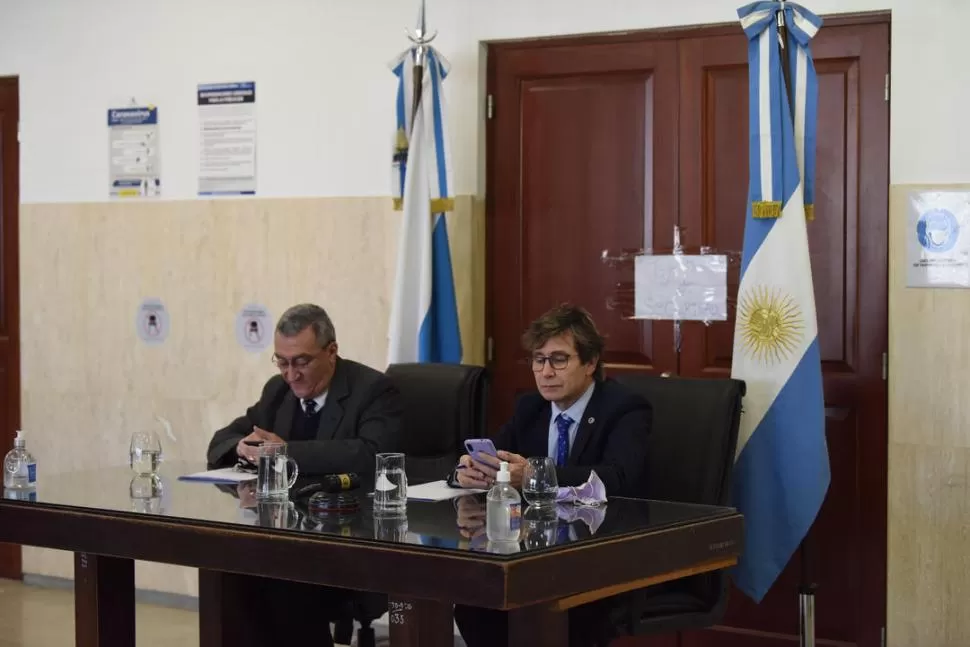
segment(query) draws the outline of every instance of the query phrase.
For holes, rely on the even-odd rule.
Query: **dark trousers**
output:
[[[315,647],[333,647],[333,642],[329,623],[353,611],[352,603],[365,604],[368,612],[378,618],[386,608],[386,597],[383,597],[383,609],[379,609],[381,596],[342,589],[295,582],[253,577],[244,578],[245,596],[252,602],[245,619],[261,645],[289,644],[309,644]]]
[[[503,611],[455,605],[454,617],[462,637],[468,647],[499,647],[508,646],[508,613]],[[591,647],[608,644],[608,639],[603,631],[604,613],[600,605],[594,604],[577,607],[568,612],[568,624],[569,647]]]

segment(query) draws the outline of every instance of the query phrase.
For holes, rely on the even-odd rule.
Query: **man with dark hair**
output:
[[[641,396],[612,380],[603,378],[602,355],[606,343],[586,310],[565,304],[551,310],[533,322],[523,336],[523,346],[531,355],[530,360],[538,392],[525,395],[518,401],[512,418],[500,430],[494,441],[500,460],[509,462],[512,486],[521,487],[522,472],[529,456],[548,456],[556,461],[558,482],[562,486],[579,485],[587,481],[592,470],[598,474],[610,496],[638,496],[646,462],[646,445],[652,419],[650,404]],[[461,487],[486,488],[494,482],[498,461],[480,464],[464,454],[454,479]]]
[[[494,482],[499,460],[508,462],[513,487],[521,488],[527,457],[548,456],[556,461],[559,486],[571,486],[585,484],[593,470],[601,478],[608,496],[641,496],[647,455],[647,440],[652,421],[652,408],[644,398],[603,375],[602,358],[605,342],[587,311],[565,303],[549,311],[533,322],[523,336],[523,347],[531,354],[530,361],[538,391],[519,398],[512,418],[500,429],[494,440],[499,459],[484,457],[481,463],[464,454],[451,480],[464,488],[489,488]],[[508,633],[507,613],[456,605],[455,618],[467,645],[471,647],[506,645]],[[578,607],[569,612],[570,647],[589,645],[611,602],[606,601]]]
[[[259,400],[242,416],[214,434],[206,456],[211,467],[232,466],[241,458],[255,463],[259,442],[287,442],[289,455],[296,461],[301,473],[306,475],[348,472],[373,473],[376,453],[396,451],[399,441],[402,407],[397,390],[383,373],[339,356],[334,326],[324,309],[312,304],[301,304],[288,309],[281,317],[276,327],[273,360],[280,372],[266,383]]]
[[[397,390],[383,373],[339,356],[333,323],[322,307],[303,303],[290,308],[281,316],[275,331],[273,360],[280,372],[266,383],[259,401],[228,426],[216,432],[209,445],[207,457],[210,467],[234,466],[240,458],[255,463],[259,444],[285,442],[302,475],[355,472],[365,476],[374,474],[377,453],[397,451],[401,429],[402,404]],[[378,617],[387,607],[387,596],[299,583],[251,577],[240,578],[239,585],[253,612],[248,625],[260,645],[283,644],[313,638],[315,645],[333,645],[328,623],[352,599]],[[315,623],[324,618],[323,631]]]

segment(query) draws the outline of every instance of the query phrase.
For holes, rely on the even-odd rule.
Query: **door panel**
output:
[[[20,427],[20,367],[19,344],[19,263],[18,259],[19,153],[18,135],[19,103],[17,78],[0,77],[0,403],[0,460],[12,446],[16,430]],[[20,579],[22,575],[20,547],[0,543],[0,578]]]
[[[889,25],[824,27],[812,44],[819,78],[818,144],[815,220],[808,223],[810,251],[817,307],[827,415],[826,429],[832,474],[830,491],[807,541],[810,578],[818,584],[816,626],[818,637],[857,645],[876,645],[885,616],[883,608],[859,609],[861,599],[875,596],[870,582],[884,580],[885,534],[876,538],[864,522],[885,528],[886,385],[880,372],[887,331],[888,104],[883,99],[883,82],[888,69]],[[681,216],[687,246],[709,246],[722,251],[741,251],[747,195],[747,45],[743,35],[681,41]],[[757,644],[781,646],[798,637],[798,618],[795,612],[802,560],[799,552],[759,606],[734,590],[724,626],[774,633],[758,637]],[[732,306],[730,321],[704,325],[686,324],[679,370],[685,376],[727,376],[730,372],[734,323]],[[711,632],[693,637],[691,644],[720,647],[754,638],[749,634]],[[739,269],[736,263],[729,274],[729,299],[736,299]]]
[[[676,154],[676,102],[665,102],[658,111],[655,97],[670,97],[676,92],[676,46],[671,43],[651,44],[498,51],[490,62],[495,89],[496,127],[492,132],[496,155],[489,157],[489,174],[496,188],[489,203],[489,334],[493,341],[494,400],[490,419],[503,422],[510,415],[516,394],[535,388],[519,339],[531,320],[557,304],[568,300],[588,309],[609,341],[604,361],[625,370],[674,370],[670,324],[632,321],[608,309],[608,299],[617,292],[617,282],[632,282],[632,267],[618,270],[601,262],[602,253],[653,246],[655,234],[668,241],[676,213],[676,168],[652,164],[654,158],[668,159]]]

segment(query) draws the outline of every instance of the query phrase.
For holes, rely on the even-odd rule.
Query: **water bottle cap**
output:
[[[504,462],[500,462],[500,467],[496,477],[496,482],[502,482],[506,483],[510,482],[510,474],[508,470],[508,462],[502,461]]]

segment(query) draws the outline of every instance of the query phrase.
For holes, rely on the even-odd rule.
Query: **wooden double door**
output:
[[[748,101],[747,42],[737,25],[711,28],[495,44],[489,48],[488,89],[492,112],[487,131],[487,309],[494,422],[508,417],[517,393],[535,388],[518,339],[530,320],[555,304],[568,300],[588,308],[607,337],[607,372],[636,371],[719,378],[730,374],[734,321],[684,324],[678,349],[672,323],[636,321],[624,316],[632,265],[605,263],[602,257],[636,249],[670,249],[675,225],[689,254],[704,246],[723,251],[741,251],[748,184]],[[817,636],[831,644],[878,647],[885,621],[887,424],[884,356],[887,340],[888,146],[889,17],[883,15],[829,19],[812,44],[820,84],[815,220],[808,225],[818,314],[832,480],[827,499],[809,537],[817,592]],[[733,589],[724,625],[712,630],[641,642],[652,645],[781,647],[797,636],[797,555],[759,606]],[[729,271],[729,301],[737,295],[738,266]]]

